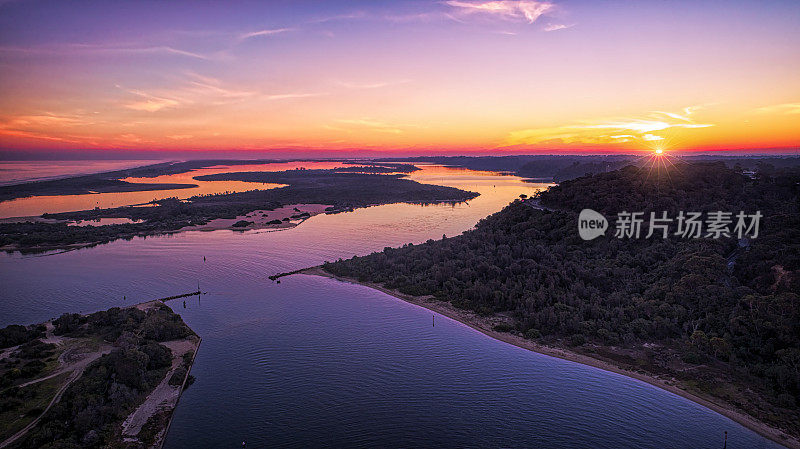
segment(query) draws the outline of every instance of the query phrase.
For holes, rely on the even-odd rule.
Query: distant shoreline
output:
[[[459,322],[493,339],[541,354],[589,366],[635,379],[680,396],[716,412],[732,420],[754,432],[772,441],[792,449],[800,449],[800,441],[782,431],[757,420],[749,415],[741,412],[726,404],[719,404],[712,399],[699,396],[657,377],[628,370],[609,362],[564,349],[542,345],[517,335],[493,330],[493,325],[502,322],[501,318],[483,317],[469,311],[456,308],[449,303],[426,297],[407,295],[395,290],[389,289],[377,284],[335,275],[325,271],[320,265],[302,270],[299,274],[319,276],[364,286],[377,290],[404,301],[440,314]]]

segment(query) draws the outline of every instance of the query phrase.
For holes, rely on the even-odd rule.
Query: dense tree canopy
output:
[[[161,303],[144,311],[137,308],[114,308],[88,315],[66,314],[54,321],[55,333],[72,337],[90,337],[113,343],[113,350],[90,364],[81,376],[66,389],[62,397],[42,418],[41,422],[11,447],[59,448],[126,447],[120,444],[119,425],[145,398],[148,393],[163,379],[171,365],[173,355],[170,349],[158,342],[189,337],[194,334],[176,313]]]

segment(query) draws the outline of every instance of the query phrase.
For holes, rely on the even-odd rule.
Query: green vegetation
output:
[[[91,220],[99,218],[127,218],[142,222],[99,226],[69,226],[65,223],[0,223],[0,246],[6,250],[37,251],[64,248],[73,245],[92,245],[122,239],[173,232],[188,226],[203,224],[218,218],[230,219],[245,215],[255,210],[272,210],[286,204],[302,203],[331,204],[336,212],[370,205],[400,202],[421,203],[466,201],[477,196],[475,192],[469,192],[450,187],[423,184],[402,178],[402,175],[388,175],[340,172],[332,170],[292,170],[280,172],[256,172],[230,173],[197,177],[204,180],[239,180],[251,182],[289,184],[284,188],[192,197],[184,201],[174,198],[156,201],[154,207],[122,207],[43,215],[43,217],[60,220]],[[309,215],[298,214],[295,218],[303,218]]]
[[[8,357],[0,359],[0,389],[16,385],[34,379],[44,372],[55,360],[56,345],[45,343],[38,339],[34,339],[21,345],[15,350],[10,353]]]
[[[183,322],[179,315],[175,314],[168,306],[162,304],[144,311],[134,307],[128,308],[115,307],[107,310],[93,313],[89,315],[71,314],[65,314],[52,322],[55,327],[54,334],[77,338],[92,336],[97,336],[107,342],[116,342],[126,334],[135,334],[145,342],[149,340],[160,342],[185,338],[194,334]]]
[[[45,329],[44,326],[38,325],[27,326],[15,325],[10,325],[0,330],[0,349],[18,345],[40,337],[44,336]]]
[[[54,321],[55,334],[78,339],[93,339],[112,349],[88,365],[83,373],[67,387],[60,399],[23,438],[14,443],[11,447],[61,448],[120,447],[120,424],[166,376],[172,363],[172,351],[158,342],[187,338],[195,335],[169,307],[160,303],[142,310],[135,307],[122,309],[114,308],[88,315],[66,314]],[[66,379],[60,376],[54,381],[44,381],[25,387],[10,387],[3,391],[0,402],[0,413],[27,411],[31,419],[37,417]],[[15,423],[14,429],[19,430],[24,424]],[[183,367],[184,376],[189,366],[186,362]],[[36,350],[42,358],[47,353]]]
[[[512,332],[554,346],[562,346],[636,370],[678,380],[685,389],[719,398],[758,418],[800,436],[800,211],[800,172],[778,170],[751,178],[720,163],[681,164],[665,174],[632,167],[564,182],[533,199],[553,210],[538,210],[530,200],[517,200],[461,236],[393,249],[323,265],[332,274],[378,283],[409,295],[429,295],[484,315],[510,311],[516,321]],[[614,239],[614,216],[621,211],[666,212],[673,218],[681,211],[763,212],[759,238],[739,242],[734,238],[708,239],[652,238],[628,239]],[[611,220],[607,236],[584,242],[577,234],[577,214],[583,207],[599,211]]]
[[[65,373],[23,388],[15,387],[9,388],[2,391],[2,400],[0,400],[0,442],[22,429],[41,414],[55,395],[60,386],[64,384],[67,380],[69,373]]]
[[[94,193],[104,193],[127,192],[162,190],[183,189],[197,187],[197,184],[155,183],[133,183],[112,179],[96,179],[91,177],[87,179],[73,179],[69,184],[62,180],[54,181],[39,181],[27,184],[8,186],[0,186],[0,201],[5,201],[17,198],[46,195],[78,195]]]
[[[194,179],[209,181],[238,181],[262,183],[289,184],[285,187],[258,192],[245,192],[234,194],[236,199],[246,201],[259,196],[263,196],[282,204],[302,203],[329,204],[341,207],[360,207],[397,202],[420,203],[447,202],[458,202],[474,198],[477,194],[450,187],[422,184],[404,178],[404,175],[386,175],[342,172],[341,169],[331,170],[305,170],[301,169],[276,172],[245,172],[223,173],[199,176]],[[224,196],[203,197],[205,201],[228,201]]]
[[[349,164],[354,166],[334,169],[338,172],[373,173],[410,173],[421,169],[411,164],[399,163],[360,162],[345,162],[345,164]]]

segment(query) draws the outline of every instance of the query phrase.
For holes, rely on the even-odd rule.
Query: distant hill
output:
[[[567,155],[524,155],[502,156],[440,156],[376,159],[376,161],[415,162],[447,165],[479,170],[511,173],[526,178],[546,179],[560,182],[591,174],[609,172],[631,164],[635,165],[646,162],[646,158],[641,155],[589,155],[585,156]],[[737,166],[743,169],[769,171],[800,166],[800,156],[776,156],[772,157],[758,156],[697,155],[680,157],[679,160],[686,162],[707,162],[722,161],[731,169]]]

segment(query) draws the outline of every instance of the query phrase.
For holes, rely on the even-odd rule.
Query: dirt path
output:
[[[31,429],[36,426],[44,415],[49,411],[52,406],[60,400],[63,394],[70,384],[81,376],[85,367],[85,365],[79,369],[76,369],[68,379],[58,390],[53,398],[41,414],[30,423],[18,432],[7,439],[0,444],[0,448],[7,447],[23,436]]]
[[[41,414],[30,423],[18,432],[7,439],[0,444],[0,448],[6,447],[23,436],[31,429],[36,426],[41,419],[55,403],[59,401],[67,388],[74,380],[78,379],[89,364],[111,351],[111,347],[106,345],[95,351],[84,353],[74,354],[79,348],[71,348],[66,350],[59,357],[59,361],[62,366],[54,372],[49,375],[20,384],[16,387],[23,388],[58,376],[68,372],[72,372],[68,379],[57,391],[53,398]],[[46,339],[59,344],[63,344],[65,338],[52,336],[52,328],[48,328],[48,335]],[[80,358],[71,360],[75,356]]]
[[[89,353],[75,362],[70,363],[66,366],[64,366],[47,376],[32,380],[18,385],[21,388],[53,378],[70,371],[78,371],[82,372],[90,363],[96,360],[103,355],[110,353],[110,347],[96,352]],[[59,362],[63,364],[69,363],[64,360],[72,355],[70,348],[59,357]]]

